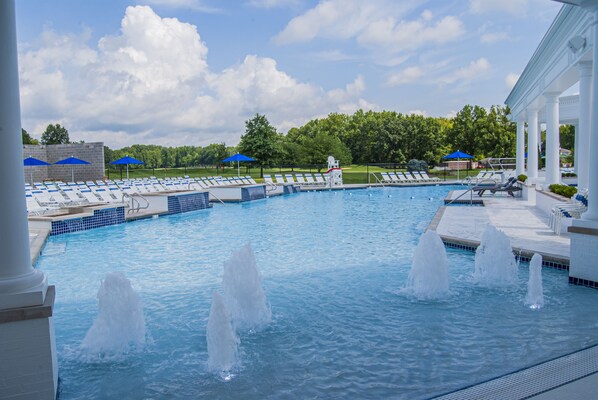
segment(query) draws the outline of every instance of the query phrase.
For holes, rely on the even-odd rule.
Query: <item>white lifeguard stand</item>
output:
[[[332,156],[328,156],[328,170],[326,174],[328,179],[327,180],[327,187],[331,188],[336,187],[342,187],[343,185],[342,171],[339,165],[339,161]]]

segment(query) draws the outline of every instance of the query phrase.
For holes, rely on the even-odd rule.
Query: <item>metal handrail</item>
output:
[[[212,196],[222,204],[225,204],[219,197],[212,193],[213,192],[208,191],[209,197],[210,195]]]
[[[457,197],[458,198],[453,199],[448,203],[445,205],[450,205],[455,201],[459,199],[465,195],[465,194],[470,193],[470,205],[473,205],[473,192],[476,188],[478,184],[483,183],[486,181],[490,181],[495,182],[494,180],[487,178],[488,179],[484,179],[481,181],[476,183],[476,185],[472,187],[471,188],[470,183],[472,182],[468,183],[468,189]]]
[[[150,202],[144,197],[141,194],[137,193],[133,194],[129,194],[125,193],[124,195],[123,193],[123,201],[125,197],[125,195],[129,197],[130,201],[130,205],[129,208],[128,213],[134,212],[138,212],[142,209],[148,209],[150,205]],[[141,203],[138,199],[142,199],[146,204],[142,208]],[[137,205],[135,208],[135,203],[137,203]]]
[[[381,187],[384,187],[384,183],[379,179],[378,178],[375,173],[371,172],[368,175],[368,184],[370,184],[370,175],[373,175],[377,182],[383,186]]]

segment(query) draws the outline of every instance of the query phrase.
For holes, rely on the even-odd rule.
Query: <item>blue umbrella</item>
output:
[[[239,153],[236,154],[221,161],[224,162],[232,162],[237,161],[238,171],[238,175],[240,175],[240,171],[239,162],[242,161],[252,162],[256,160],[252,158]]]
[[[127,179],[129,179],[128,166],[130,164],[144,164],[144,162],[142,161],[126,155],[126,156],[111,162],[110,163],[110,164],[117,165],[126,165],[126,175]],[[121,180],[122,178],[122,169],[121,171]]]
[[[89,162],[72,156],[65,159],[61,160],[60,160],[54,163],[56,165],[81,165],[92,164]],[[74,181],[74,167],[71,168],[72,176],[72,181]]]
[[[457,159],[458,161],[458,179],[459,181],[459,177],[460,169],[459,160],[460,158],[471,159],[474,157],[470,155],[459,150],[456,151],[442,158],[449,159]]]
[[[51,165],[51,164],[39,159],[30,156],[24,159],[24,166],[28,166],[32,167],[37,166],[46,166]],[[31,183],[33,186],[33,171],[31,168]]]

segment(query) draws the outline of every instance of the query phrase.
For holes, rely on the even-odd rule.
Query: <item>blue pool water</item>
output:
[[[524,305],[528,272],[526,264],[519,267],[519,286],[509,289],[488,289],[476,285],[471,277],[474,269],[473,254],[448,249],[451,295],[443,301],[419,301],[400,290],[406,284],[415,245],[447,193],[447,187],[424,187],[305,193],[242,204],[220,205],[208,210],[51,237],[37,265],[57,288],[55,319],[60,381],[60,399],[169,399],[390,398],[409,399],[426,398],[494,377],[598,342],[598,291],[568,285],[566,272],[543,269],[545,305],[541,310],[531,310]],[[207,371],[206,325],[213,291],[220,289],[224,261],[247,242],[252,244],[273,315],[273,321],[264,331],[240,333],[240,365],[229,382]],[[79,347],[98,312],[96,293],[105,274],[114,271],[123,271],[143,299],[148,342],[143,350],[113,357],[87,355]]]

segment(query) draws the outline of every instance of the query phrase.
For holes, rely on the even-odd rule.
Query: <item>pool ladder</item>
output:
[[[123,203],[127,203],[129,205],[127,213],[131,213],[133,212],[137,213],[143,209],[148,209],[150,204],[149,201],[140,194],[133,194],[123,193]],[[145,203],[142,207],[140,199]],[[126,197],[130,201],[125,202]]]

